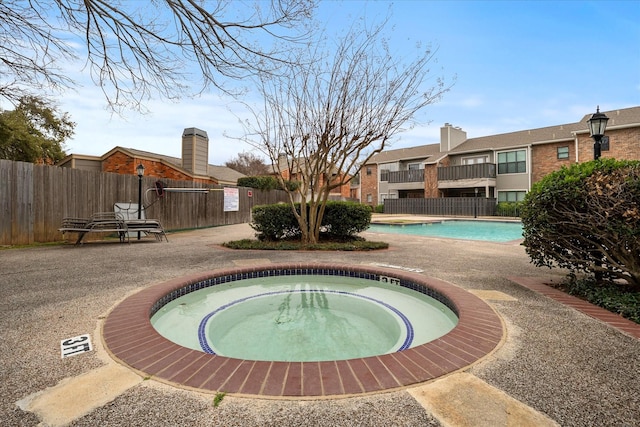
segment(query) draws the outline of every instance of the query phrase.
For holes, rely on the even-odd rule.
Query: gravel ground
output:
[[[60,359],[60,340],[89,332],[98,341],[97,324],[118,301],[136,290],[193,272],[232,266],[251,259],[275,262],[313,261],[364,264],[375,262],[422,269],[425,275],[446,280],[468,289],[499,290],[518,300],[490,302],[503,318],[507,328],[507,341],[496,353],[467,371],[566,426],[640,426],[640,342],[602,323],[512,283],[504,276],[562,276],[562,272],[532,266],[521,245],[501,244],[365,233],[366,239],[389,241],[390,250],[365,253],[252,251],[230,251],[217,246],[222,242],[252,236],[252,230],[245,224],[172,234],[169,244],[146,240],[129,244],[92,242],[79,247],[70,245],[0,251],[0,358],[3,368],[0,372],[0,418],[5,426],[38,426],[37,416],[21,410],[15,402],[61,381],[106,364],[104,357],[96,352]],[[108,404],[73,422],[73,426],[167,426],[171,425],[278,426],[436,426],[440,424],[405,391],[334,400],[298,401],[249,399],[226,396],[218,407],[213,407],[213,395],[179,389],[146,380]]]

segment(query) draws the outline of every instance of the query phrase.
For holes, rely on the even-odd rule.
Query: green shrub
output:
[[[276,178],[272,176],[250,176],[246,177],[238,178],[237,185],[243,187],[247,187],[266,191],[276,189],[280,186]]]
[[[607,310],[620,315],[636,323],[640,323],[640,292],[634,291],[618,284],[598,284],[590,279],[585,279],[579,280],[572,278],[573,279],[562,285],[562,289],[571,295],[577,296],[586,300]]]
[[[617,161],[613,159],[600,159],[595,161],[565,167],[546,176],[534,185],[522,204],[521,217],[523,225],[524,245],[533,263],[539,266],[556,266],[568,269],[572,272],[585,272],[593,274],[601,281],[617,279],[626,281],[632,287],[640,288],[640,161]]]
[[[499,202],[496,207],[496,215],[499,216],[517,217],[520,216],[520,210],[522,202]]]
[[[283,190],[282,186],[277,179],[273,176],[252,176],[248,177],[242,177],[237,180],[237,185],[241,187],[247,187],[266,191],[271,190]],[[294,191],[298,188],[299,184],[298,182],[290,181],[286,181],[285,184],[289,191]]]
[[[300,228],[289,204],[281,203],[282,204],[263,205],[255,206],[252,210],[253,217],[251,227],[257,232],[256,235],[259,240],[275,241],[287,238],[293,238],[300,235]]]
[[[340,239],[347,239],[369,228],[371,220],[371,207],[353,202],[340,202],[328,201],[321,225],[326,233],[333,238]]]
[[[340,242],[331,241],[314,244],[303,244],[299,241],[284,240],[280,241],[265,241],[245,239],[237,241],[223,242],[223,246],[233,249],[246,250],[309,250],[320,251],[324,250],[331,251],[368,251],[386,249],[390,246],[385,242],[367,241],[363,239],[356,239],[350,241]]]
[[[328,201],[321,224],[323,233],[333,239],[340,240],[346,240],[351,238],[356,234],[365,230],[369,227],[371,219],[371,207],[352,202],[338,202]],[[253,220],[250,225],[256,231],[256,235],[259,240],[273,241],[297,238],[302,234],[297,220],[289,204],[282,204],[257,206],[253,208]],[[296,210],[300,213],[300,204],[295,204]]]
[[[374,207],[373,210],[376,213],[384,213],[384,204],[379,204]]]

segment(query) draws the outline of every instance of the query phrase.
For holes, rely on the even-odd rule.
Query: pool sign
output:
[[[224,195],[223,210],[224,212],[239,211],[239,192],[238,188],[224,187]]]
[[[61,341],[61,357],[63,358],[68,357],[87,352],[92,350],[91,340],[89,334],[87,334],[78,336],[66,339]]]
[[[394,285],[400,285],[400,279],[392,277],[380,275],[379,277],[379,281],[383,283],[388,283]]]

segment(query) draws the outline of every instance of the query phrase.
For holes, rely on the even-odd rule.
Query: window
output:
[[[610,147],[610,145],[609,136],[606,135],[602,137],[601,142],[601,151],[609,151]]]
[[[564,146],[562,147],[558,147],[557,150],[557,159],[568,159],[569,157],[569,148],[568,146]]]
[[[372,194],[370,193],[369,192],[366,196],[367,203],[372,203]]]
[[[498,202],[518,202],[523,201],[526,193],[526,191],[498,191]]]
[[[462,164],[465,165],[477,164],[482,163],[486,163],[487,161],[487,157],[485,156],[481,156],[477,157],[471,157],[465,158],[462,160]]]
[[[366,170],[366,175],[369,176],[372,174],[372,169],[371,167],[367,167]]]
[[[420,163],[410,163],[412,164],[408,164],[408,170],[419,170],[420,168]]]
[[[519,150],[515,151],[504,152],[498,153],[498,174],[503,174],[526,173],[526,150]]]

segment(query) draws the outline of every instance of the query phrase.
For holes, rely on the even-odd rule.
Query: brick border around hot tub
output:
[[[493,352],[503,339],[504,331],[501,319],[489,305],[478,297],[452,284],[418,274],[387,268],[333,264],[301,263],[297,264],[272,264],[243,268],[219,270],[186,276],[147,288],[123,300],[108,315],[102,327],[102,336],[105,347],[113,358],[148,377],[178,386],[212,392],[221,392],[258,397],[283,398],[307,398],[336,397],[385,391],[426,382],[469,366]],[[278,362],[243,360],[208,354],[183,347],[164,338],[151,325],[150,316],[157,307],[157,302],[173,292],[204,281],[219,277],[236,277],[268,270],[293,270],[314,269],[331,271],[362,272],[392,277],[427,287],[447,299],[459,318],[458,325],[447,334],[431,342],[395,353],[356,359],[315,362]]]

